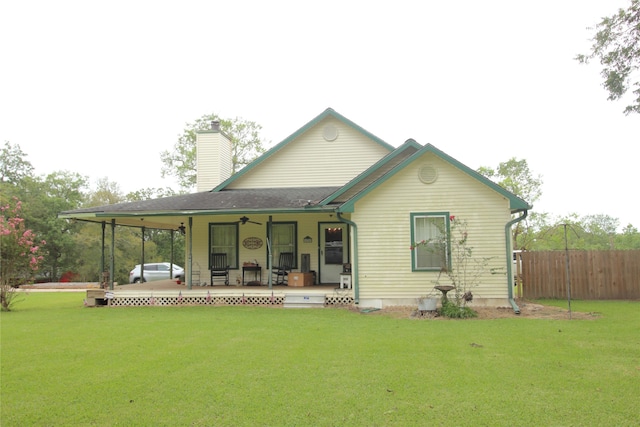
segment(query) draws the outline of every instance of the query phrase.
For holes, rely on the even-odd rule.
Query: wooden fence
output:
[[[572,298],[597,300],[612,299],[640,299],[640,250],[613,251],[568,251],[569,279]],[[519,285],[518,295],[527,299],[546,298],[567,298],[567,259],[565,251],[546,251],[544,252],[527,252],[517,253],[514,268],[519,275],[518,279]]]

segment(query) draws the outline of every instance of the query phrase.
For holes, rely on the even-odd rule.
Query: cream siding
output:
[[[220,132],[208,131],[197,133],[196,143],[197,147],[196,172],[197,174],[196,191],[198,192],[209,191],[230,176],[232,167],[231,146],[229,139]]]
[[[364,299],[412,299],[432,291],[438,272],[412,272],[410,247],[411,243],[410,212],[446,212],[468,222],[469,245],[475,249],[476,256],[492,258],[480,285],[472,290],[476,298],[507,299],[507,283],[504,226],[510,219],[509,204],[507,199],[432,154],[425,154],[424,158],[413,163],[381,185],[375,190],[356,203],[355,210],[351,217],[358,227],[359,247],[359,275],[360,297]],[[438,169],[438,179],[432,184],[424,184],[418,178],[418,169],[427,162]],[[502,274],[491,274],[490,269],[498,269]],[[443,276],[440,281],[446,284],[447,278]]]
[[[388,149],[335,118],[328,117],[286,145],[245,174],[239,177],[227,187],[231,189],[246,188],[254,188],[342,186],[380,159],[389,153]],[[326,126],[335,126],[338,130],[338,137],[332,141],[326,141],[322,134]]]

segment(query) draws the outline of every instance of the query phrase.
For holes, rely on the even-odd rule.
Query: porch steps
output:
[[[285,294],[283,306],[285,308],[323,308],[325,305],[325,294],[297,294]]]

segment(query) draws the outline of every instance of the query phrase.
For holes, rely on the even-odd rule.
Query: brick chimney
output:
[[[198,131],[196,134],[196,192],[209,191],[231,176],[232,170],[232,153],[230,140],[220,129],[220,123],[217,121],[211,121],[211,130]]]

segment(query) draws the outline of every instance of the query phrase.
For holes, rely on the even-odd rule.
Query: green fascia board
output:
[[[335,111],[331,107],[327,109],[282,141],[268,150],[252,162],[211,190],[213,193],[221,190],[237,179],[245,174],[276,153],[284,147],[316,125],[327,117],[332,117],[366,136],[391,152],[396,148],[361,127]]]
[[[337,210],[340,212],[353,212],[355,208],[355,203],[378,186],[408,165],[426,153],[431,153],[435,155],[468,175],[502,195],[509,200],[511,213],[532,209],[532,205],[485,177],[476,171],[468,167],[437,148],[431,144],[427,144],[418,151],[404,161],[398,164],[393,169],[363,191],[347,202],[341,205]]]
[[[336,198],[340,196],[368,177],[390,161],[399,155],[408,148],[412,147],[419,150],[423,147],[413,139],[409,139],[398,148],[397,148],[391,153],[378,161],[348,183],[319,203],[319,205],[324,206],[328,205]]]

